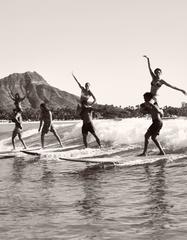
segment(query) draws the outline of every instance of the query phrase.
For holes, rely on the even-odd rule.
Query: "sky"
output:
[[[91,85],[91,89],[99,104],[112,104],[116,106],[134,106],[143,102],[142,94],[150,90],[150,83],[151,79],[148,69],[146,60],[143,55],[149,56],[153,70],[158,67],[163,71],[162,78],[169,83],[187,91],[186,67],[187,59],[187,0],[77,0],[0,0],[0,79],[12,73],[23,73],[27,71],[37,71],[51,85],[60,89],[80,96],[80,90],[72,76],[72,71],[83,86],[88,81]],[[159,90],[158,103],[163,106],[181,106],[182,101],[187,101],[187,97],[180,92],[164,86]]]

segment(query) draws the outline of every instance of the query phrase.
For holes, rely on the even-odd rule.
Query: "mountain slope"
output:
[[[67,107],[73,109],[75,109],[79,101],[78,97],[74,95],[51,86],[43,79],[43,77],[36,72],[27,72],[25,73],[16,73],[12,74],[7,77],[0,79],[0,95],[1,99],[0,104],[0,109],[4,109],[6,110],[14,108],[14,104],[13,100],[9,97],[9,92],[12,92],[12,94],[19,93],[21,97],[26,96],[22,104],[23,109],[27,108],[31,108],[35,109],[39,108],[40,103],[45,102],[47,103],[49,107],[53,107],[54,109]]]

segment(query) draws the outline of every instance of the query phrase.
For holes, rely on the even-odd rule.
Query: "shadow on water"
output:
[[[23,160],[23,158],[18,157],[20,158],[15,157],[13,164],[12,179],[14,183],[20,183],[22,181],[23,175],[23,171],[26,166],[26,165]]]
[[[42,172],[42,176],[40,180],[42,183],[42,188],[51,191],[48,189],[51,189],[54,185],[55,181],[54,172],[48,168],[48,164],[46,160],[43,160],[41,164]]]
[[[99,193],[101,186],[100,187],[99,175],[103,169],[99,166],[95,166],[89,167],[79,172],[79,176],[78,179],[81,184],[82,184],[82,188],[84,193],[84,198],[81,200],[77,201],[76,205],[77,209],[78,212],[87,219],[89,218],[93,220],[93,219],[98,220],[101,216],[101,214],[99,210],[99,206],[102,200],[99,196]]]
[[[146,225],[147,229],[149,229],[149,239],[155,239],[159,240],[161,239],[165,239],[164,233],[165,234],[166,233],[168,229],[171,224],[171,220],[169,217],[170,208],[172,207],[168,202],[166,197],[167,193],[167,189],[166,178],[165,168],[166,162],[161,162],[151,166],[149,165],[145,166],[145,169],[146,177],[149,183],[149,187],[147,193],[147,204],[148,206],[144,212],[144,215],[147,216],[148,220],[144,225]]]
[[[16,209],[16,212],[26,215],[30,213],[34,214],[37,212],[46,217],[46,222],[50,220],[49,217],[51,213],[51,190],[53,187],[55,180],[53,175],[53,171],[49,170],[48,167],[47,161],[40,162],[38,157],[33,158],[30,160],[24,162],[25,158],[17,157],[13,163],[12,176],[11,180],[12,184],[9,193],[16,204],[12,208]],[[39,163],[36,165],[30,164],[32,163]]]
[[[104,199],[102,192],[102,177],[104,173],[105,175],[105,169],[100,166],[102,165],[94,165],[78,172],[78,180],[80,183],[82,187],[83,193],[84,194],[82,198],[75,203],[75,206],[76,210],[85,221],[84,230],[85,239],[100,239],[102,234],[102,228],[96,224],[101,221],[99,220],[103,219],[102,212],[102,204]]]
[[[36,157],[31,159],[29,158],[28,157],[27,161],[25,157],[14,157],[13,168],[12,176],[13,178],[13,182],[21,182],[22,179],[24,174],[23,172],[24,170],[27,166],[36,162],[39,162],[39,158],[38,156]]]

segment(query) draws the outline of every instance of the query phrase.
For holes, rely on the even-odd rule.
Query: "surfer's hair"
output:
[[[40,105],[40,109],[41,108],[45,110],[47,110],[46,104],[45,103],[41,103]]]
[[[85,88],[86,86],[90,87],[90,83],[88,82],[85,83]]]
[[[158,72],[162,73],[162,70],[160,68],[156,68],[154,71],[155,74],[159,73]]]
[[[20,98],[20,97],[19,93],[16,93],[15,96],[16,98]]]
[[[145,100],[150,101],[153,97],[152,93],[151,92],[147,92],[143,95]]]

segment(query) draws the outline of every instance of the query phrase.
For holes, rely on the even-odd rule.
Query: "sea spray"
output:
[[[187,119],[174,119],[172,120],[168,120],[164,121],[163,128],[161,131],[160,138],[165,148],[167,148],[171,150],[187,149]]]

